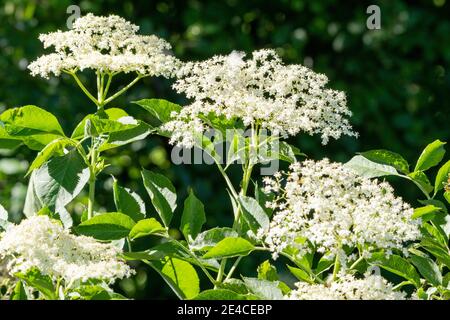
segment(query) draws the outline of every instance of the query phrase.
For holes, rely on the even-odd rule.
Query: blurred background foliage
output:
[[[117,14],[140,26],[143,34],[154,33],[172,43],[174,54],[184,61],[208,58],[215,54],[225,54],[235,50],[250,51],[261,48],[275,48],[287,63],[301,63],[329,76],[331,88],[343,90],[347,93],[350,108],[354,113],[352,123],[361,136],[357,139],[346,138],[321,146],[319,137],[300,136],[290,141],[311,157],[317,159],[326,156],[337,161],[347,161],[358,151],[383,148],[403,154],[412,164],[426,144],[437,138],[448,142],[450,135],[450,0],[394,1],[358,1],[346,2],[334,0],[313,1],[299,0],[258,1],[254,0],[201,1],[149,0],[136,1],[122,0],[71,1],[67,0],[0,0],[0,112],[7,108],[31,104],[45,108],[57,116],[68,134],[86,114],[95,112],[94,107],[67,76],[47,80],[31,77],[26,69],[28,63],[44,52],[38,34],[66,28],[67,6],[74,4],[80,6],[82,14],[90,12],[101,15]],[[111,174],[117,177],[122,184],[135,190],[148,200],[140,179],[140,167],[161,172],[172,180],[179,191],[180,208],[190,186],[205,204],[208,215],[208,227],[231,224],[230,207],[224,184],[214,167],[205,165],[173,165],[170,161],[171,148],[166,141],[155,136],[109,153],[111,166],[98,182],[98,210],[113,210]],[[0,202],[19,220],[27,183],[23,175],[35,154],[23,147],[13,153],[0,153]],[[143,98],[163,98],[183,104],[185,100],[171,90],[171,82],[165,79],[146,79],[110,106],[122,107],[132,115],[146,119],[146,114],[129,102]],[[135,278],[123,281],[117,286],[129,296],[137,298],[160,298],[173,297],[156,274],[139,265]],[[368,30],[366,26],[366,7],[375,3],[381,7],[381,30]],[[399,193],[413,203],[418,194],[412,186],[399,188]],[[241,268],[242,273],[254,276],[256,263],[267,257],[262,256]],[[71,210],[80,215],[87,202],[83,195]],[[92,74],[86,73],[84,80],[94,85]],[[235,169],[233,176],[238,182],[239,170]],[[179,237],[179,232],[175,228],[172,235]]]

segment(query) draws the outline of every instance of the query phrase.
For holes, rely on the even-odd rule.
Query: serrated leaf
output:
[[[135,225],[135,221],[126,215],[121,213],[103,213],[95,216],[90,219],[83,222],[76,228],[76,232],[80,234],[93,237],[99,240],[116,240],[127,237]]]
[[[439,140],[435,140],[435,141],[429,144],[423,151],[418,160],[414,171],[425,171],[432,167],[433,167],[439,164],[443,158],[446,152],[444,146],[446,143]]]
[[[287,265],[288,268],[291,273],[299,280],[310,283],[314,283],[314,282],[311,278],[307,272],[299,268],[294,267]]]
[[[20,279],[26,283],[30,287],[34,288],[44,295],[45,298],[51,300],[56,300],[57,298],[52,280],[49,275],[43,275],[37,268],[33,268],[25,272],[19,272],[14,274],[14,276]]]
[[[137,141],[145,139],[148,135],[154,131],[152,127],[144,122],[137,120],[138,124],[127,129],[120,131],[110,133],[108,138],[106,142],[99,147],[99,151],[103,151],[119,147]]]
[[[151,199],[153,205],[160,216],[165,226],[169,227],[174,211],[177,205],[176,202],[176,191],[169,179],[162,175],[143,169],[142,174],[144,185]]]
[[[144,202],[138,194],[130,190],[130,189],[119,186],[117,180],[114,179],[113,186],[113,190],[114,200],[117,211],[129,216],[136,222],[145,218],[146,211]]]
[[[26,292],[22,281],[18,281],[11,295],[10,300],[28,300],[27,294]]]
[[[274,281],[260,280],[261,279],[243,277],[244,282],[249,290],[249,291],[253,293],[260,298],[266,300],[283,300],[283,294],[280,288],[278,288],[278,282]]]
[[[200,282],[197,273],[192,265],[185,261],[174,258],[168,258],[164,260],[152,262],[151,264],[156,271],[161,275],[166,282],[177,294],[182,299],[191,299],[197,296],[200,291]]]
[[[364,177],[368,178],[372,178],[391,175],[398,175],[397,171],[394,167],[387,165],[377,163],[370,160],[360,155],[356,155],[358,156],[353,157],[350,161],[344,164],[345,167]]]
[[[381,149],[376,150],[372,150],[361,153],[361,155],[373,162],[390,166],[405,174],[409,174],[409,165],[407,161],[403,157],[397,153]]]
[[[194,241],[189,244],[189,248],[194,251],[208,250],[217,245],[221,241],[226,238],[234,237],[238,237],[238,233],[232,229],[224,227],[225,228],[215,228],[205,231],[201,233],[196,237]]]
[[[7,110],[0,115],[0,121],[2,122],[7,133],[12,136],[19,136],[23,137],[44,134],[52,134],[60,136],[64,136],[63,130],[55,116],[45,110],[33,105],[29,105],[21,107]]]
[[[144,99],[132,102],[140,106],[150,113],[153,116],[163,123],[165,123],[171,120],[171,112],[181,112],[181,106],[163,99]]]
[[[155,219],[154,218],[150,218],[148,219],[140,220],[131,230],[129,236],[131,239],[135,239],[154,234],[160,235],[166,233],[166,229]]]
[[[180,228],[183,234],[188,241],[191,239],[195,239],[201,231],[203,225],[206,221],[206,218],[203,204],[195,195],[193,191],[190,191],[188,198],[185,200],[184,205],[183,213],[181,219],[181,224]]]
[[[424,172],[420,171],[415,171],[407,175],[409,177],[418,184],[428,193],[430,193],[433,189],[433,187],[430,182],[427,176]]]
[[[414,209],[414,212],[412,216],[413,219],[421,218],[425,220],[429,220],[437,213],[441,211],[441,209],[440,208],[433,205],[428,205],[426,206]]]
[[[277,281],[278,280],[278,276],[276,268],[272,265],[270,264],[269,260],[266,260],[258,266],[257,271],[258,275],[258,279],[273,281]]]
[[[435,194],[442,189],[444,189],[450,178],[450,161],[448,161],[440,168],[437,174],[435,182],[434,191]]]
[[[424,254],[417,250],[413,250],[414,255],[413,253],[409,258],[411,261],[417,268],[422,276],[430,283],[435,286],[438,286],[442,284],[442,275],[436,263]]]
[[[202,258],[208,259],[213,258],[228,258],[240,256],[246,256],[254,250],[254,246],[248,241],[242,238],[225,238],[207,252]]]
[[[211,290],[213,289],[209,290],[206,290],[202,292],[193,299],[194,300],[246,300],[246,297],[243,295],[227,289],[217,289]]]
[[[63,156],[53,158],[47,162],[38,169],[34,170],[30,180],[29,188],[26,200],[24,212],[27,216],[33,215],[43,207],[47,206],[50,211],[58,214],[61,220],[66,228],[71,226],[72,222],[70,215],[65,208],[82,190],[87,183],[90,175],[89,169],[83,159],[75,148]]]
[[[58,138],[50,143],[39,152],[34,160],[30,166],[26,175],[27,176],[34,170],[39,168],[46,162],[51,158],[55,156],[61,156],[65,154],[67,150],[66,149],[67,146],[75,146],[74,142],[69,139],[65,138]]]
[[[420,285],[420,277],[414,267],[405,259],[397,255],[393,255],[393,254],[388,257],[382,252],[372,253],[372,257],[368,261],[372,264],[376,265],[388,271],[398,275],[408,280],[418,288]]]
[[[261,229],[265,231],[269,228],[270,221],[268,216],[264,210],[255,199],[241,195],[239,197],[239,201],[241,205],[242,209],[243,217],[252,231],[256,234]]]

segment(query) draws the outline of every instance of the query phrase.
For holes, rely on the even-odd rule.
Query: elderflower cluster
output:
[[[216,56],[203,62],[188,62],[179,70],[174,88],[178,93],[183,93],[194,101],[177,113],[173,113],[173,120],[164,126],[167,131],[172,132],[171,142],[186,147],[192,147],[198,134],[202,134],[209,125],[203,120],[211,114],[229,119],[240,119],[246,126],[255,125],[269,130],[275,135],[295,135],[302,131],[311,134],[320,134],[324,145],[331,138],[337,139],[343,135],[356,136],[347,119],[351,114],[346,105],[346,98],[343,92],[325,88],[328,81],[326,75],[318,74],[301,65],[285,65],[274,50],[260,50],[253,52],[251,57],[245,57],[244,53],[234,52],[227,56]]]
[[[9,257],[8,269],[11,275],[20,272],[25,272],[33,268],[39,269],[41,273],[57,278],[61,276],[68,284],[77,281],[86,281],[90,279],[100,279],[111,283],[117,278],[122,278],[130,276],[132,272],[127,264],[118,258],[120,250],[111,244],[101,243],[90,237],[72,235],[59,224],[46,216],[33,216],[24,220],[18,225],[12,226],[0,237],[0,257]]]
[[[172,48],[169,43],[153,35],[137,35],[139,27],[118,16],[112,15],[106,17],[93,15],[89,13],[75,21],[71,30],[67,31],[58,31],[40,35],[39,39],[43,44],[45,48],[54,47],[55,52],[47,55],[42,56],[30,64],[29,68],[33,76],[38,75],[48,79],[51,73],[58,77],[63,72],[90,69],[98,70],[113,74],[122,72],[126,73],[135,72],[144,75],[170,77],[180,62],[175,58],[165,53]]]
[[[367,253],[375,249],[403,249],[404,242],[416,240],[420,237],[420,219],[412,220],[413,209],[399,197],[395,197],[392,187],[386,182],[381,182],[361,177],[341,164],[325,159],[317,162],[310,160],[292,164],[284,183],[281,174],[265,179],[265,193],[277,193],[276,199],[266,204],[275,212],[268,231],[264,232],[260,230],[259,237],[264,241],[274,254],[274,258],[287,247],[297,248],[300,254],[309,248],[303,240],[307,239],[316,246],[319,252],[338,253],[343,246],[355,247],[359,246]]]
[[[345,275],[336,281],[326,284],[311,284],[303,282],[296,283],[297,289],[292,291],[286,298],[292,300],[406,300],[406,294],[400,291],[393,291],[393,285],[379,275],[368,275],[362,279],[358,279],[351,275]]]

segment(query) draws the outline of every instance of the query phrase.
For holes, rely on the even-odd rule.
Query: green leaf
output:
[[[434,191],[435,194],[442,189],[443,189],[448,182],[450,178],[450,160],[444,164],[439,170],[437,174],[435,182]]]
[[[26,292],[22,281],[18,281],[16,285],[12,294],[11,295],[10,300],[28,300],[28,297]]]
[[[243,295],[227,289],[214,289],[216,290],[210,289],[212,290],[206,290],[202,292],[193,299],[194,300],[246,300],[246,297]]]
[[[394,167],[396,169],[401,172],[405,174],[409,174],[409,165],[407,161],[403,157],[397,153],[386,150],[378,149],[380,150],[372,150],[360,153],[361,155],[373,162]]]
[[[437,140],[427,146],[423,151],[418,160],[414,171],[425,171],[432,167],[433,167],[439,164],[443,158],[446,152],[444,146],[447,143]]]
[[[46,162],[51,158],[55,156],[61,156],[65,154],[66,148],[68,146],[75,146],[75,144],[72,140],[65,138],[58,138],[50,143],[40,151],[29,168],[26,174],[27,176],[34,170],[39,168]]]
[[[92,218],[81,223],[76,229],[77,233],[88,236],[91,236],[99,240],[115,240],[127,237],[135,225],[135,221],[126,215],[121,213],[105,213],[103,214],[97,215]]]
[[[283,282],[279,281],[279,278],[278,273],[276,267],[270,264],[269,260],[265,260],[262,264],[259,265],[257,270],[258,274],[258,279],[272,281],[278,281],[278,286],[281,290],[283,294],[287,294],[292,290]]]
[[[56,291],[52,281],[50,277],[41,273],[38,269],[33,268],[25,272],[14,273],[14,276],[22,280],[29,286],[37,290],[42,293],[45,298],[49,300],[56,300],[57,298],[55,291]]]
[[[226,238],[221,241],[204,255],[203,258],[207,259],[210,258],[227,258],[241,256],[246,256],[254,250],[254,246],[248,241],[242,238]]]
[[[357,155],[344,165],[347,168],[364,177],[371,178],[392,175],[398,175],[398,173],[394,167],[387,165],[377,163],[370,160],[361,155]]]
[[[286,142],[277,140],[275,141],[270,141],[262,145],[260,149],[258,154],[259,160],[263,163],[268,162],[272,160],[279,160],[284,161],[289,163],[293,163],[297,161],[296,154],[304,155],[292,146]]]
[[[32,105],[29,105],[18,108],[8,109],[0,115],[0,121],[4,123],[4,127],[7,133],[12,136],[29,136],[43,134],[53,134],[61,136],[65,136],[63,131],[56,117],[50,113],[38,107]]]
[[[150,218],[148,219],[140,220],[131,230],[129,236],[131,239],[135,239],[143,237],[154,234],[160,235],[166,233],[166,229],[155,219],[154,218]]]
[[[194,251],[207,250],[211,249],[215,246],[221,241],[226,238],[238,237],[238,233],[232,229],[224,227],[226,228],[214,228],[203,232],[198,235],[189,245],[190,249]]]
[[[438,286],[442,284],[442,276],[439,268],[436,263],[420,251],[412,249],[413,253],[409,258],[413,264],[414,264],[425,279],[429,281],[433,286]]]
[[[171,120],[171,112],[181,112],[181,106],[163,99],[144,99],[132,102],[140,106],[150,113],[153,116],[163,123],[165,123]]]
[[[137,141],[145,139],[154,129],[149,125],[144,122],[137,120],[138,124],[127,129],[120,131],[110,133],[108,138],[106,142],[99,147],[99,151],[103,151],[115,148]]]
[[[4,128],[2,123],[0,121],[0,150],[13,150],[20,146],[22,143],[22,139],[15,137],[9,135]]]
[[[164,260],[152,262],[150,264],[163,278],[170,287],[175,291],[179,298],[184,299],[191,299],[197,296],[200,291],[200,282],[197,273],[192,265],[185,261],[174,258],[168,258]]]
[[[450,204],[450,191],[446,191],[444,194],[444,197],[449,204]]]
[[[151,199],[153,205],[160,216],[165,226],[169,227],[174,211],[176,207],[176,191],[169,179],[162,175],[143,169],[142,174],[144,185]]]
[[[268,230],[270,222],[268,215],[255,199],[241,195],[239,197],[239,201],[242,207],[243,218],[248,224],[253,233],[257,234],[258,230],[262,229],[264,230]]]
[[[89,129],[90,133],[88,136],[98,136],[102,134],[108,134],[114,132],[124,131],[128,129],[132,128],[136,126],[136,124],[125,124],[119,121],[118,121],[121,117],[115,118],[120,114],[115,110],[107,109],[105,112],[108,118],[103,118],[96,114],[90,114],[85,117],[77,126],[74,130],[71,136],[72,139],[80,139],[86,136],[86,129]],[[123,117],[129,116],[123,111],[122,116]]]
[[[413,265],[412,265],[405,259],[397,255],[393,255],[393,254],[388,257],[382,252],[372,253],[372,257],[368,261],[372,264],[377,265],[386,270],[402,277],[408,280],[418,288],[420,285],[420,277],[417,272]]]
[[[412,216],[413,219],[421,218],[425,221],[427,221],[434,217],[434,215],[441,211],[441,208],[437,207],[433,205],[428,205],[426,206],[414,209],[414,212]]]
[[[164,239],[167,241],[155,246],[148,250],[141,252],[124,253],[123,255],[125,259],[130,260],[149,260],[151,261],[164,259],[168,257],[175,258],[186,261],[192,264],[205,267],[212,270],[217,271],[219,267],[218,261],[211,259],[204,259],[193,256],[194,254],[189,252],[188,249],[179,242],[175,240],[169,239]]]
[[[307,272],[299,268],[294,267],[287,265],[288,268],[291,273],[299,280],[310,283],[314,283],[314,282],[311,278]]]
[[[249,291],[253,293],[260,298],[266,300],[283,300],[283,294],[280,288],[278,288],[278,282],[274,281],[260,280],[261,279],[242,277]]]
[[[272,265],[270,264],[269,260],[265,260],[264,262],[259,265],[257,269],[258,275],[258,279],[273,281],[277,281],[278,280],[278,276],[276,268]]]
[[[113,184],[113,188],[114,200],[117,211],[127,215],[131,217],[136,222],[145,218],[146,211],[144,202],[138,194],[130,190],[130,189],[119,186],[117,181],[118,180],[114,179]]]
[[[418,184],[428,193],[430,193],[433,189],[433,188],[427,176],[424,172],[420,171],[415,171],[407,175],[409,177]]]
[[[227,289],[219,289],[211,290],[213,289],[209,290],[206,290],[202,292],[193,299],[194,300],[246,300],[246,297],[243,295]]]
[[[193,191],[190,191],[188,198],[185,200],[184,205],[183,213],[181,219],[181,224],[180,228],[183,234],[188,241],[191,239],[195,239],[201,231],[203,225],[206,221],[204,206],[200,200],[196,197]]]
[[[33,215],[43,207],[47,206],[50,211],[58,214],[66,227],[70,227],[72,223],[70,215],[65,208],[82,190],[89,180],[90,173],[86,164],[75,148],[63,156],[53,158],[47,162],[38,169],[34,170],[31,176],[24,212],[28,216]]]

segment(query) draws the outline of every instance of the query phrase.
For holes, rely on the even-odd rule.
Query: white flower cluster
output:
[[[326,252],[337,253],[342,246],[359,247],[368,252],[375,249],[390,249],[395,248],[402,249],[405,242],[415,240],[420,237],[420,219],[412,220],[413,209],[399,197],[395,197],[392,187],[386,182],[381,182],[361,177],[341,164],[325,159],[317,162],[310,160],[292,164],[284,183],[282,174],[278,173],[273,178],[265,178],[265,192],[270,193],[274,192],[278,194],[272,202],[266,204],[275,210],[268,232],[259,232],[259,235],[273,252],[275,257],[287,247],[295,247],[301,251],[307,249],[302,240],[307,239],[314,244],[319,252]]]
[[[287,298],[293,300],[406,300],[406,294],[400,291],[393,291],[393,285],[382,277],[377,275],[368,275],[362,279],[358,279],[350,275],[345,275],[338,280],[327,284],[311,284],[303,282],[296,283],[297,289],[292,291],[291,291]]]
[[[39,39],[43,42],[45,48],[54,47],[55,53],[42,56],[28,66],[32,75],[39,75],[47,79],[52,74],[58,76],[65,71],[92,69],[113,74],[123,72],[136,72],[142,75],[161,76],[170,77],[180,62],[175,58],[165,53],[171,48],[169,43],[153,35],[145,36],[136,34],[139,28],[119,16],[111,15],[107,17],[88,14],[74,21],[73,29],[66,31],[59,31],[40,35]]]
[[[216,56],[203,62],[189,62],[180,68],[174,88],[177,92],[182,93],[194,100],[191,104],[183,108],[181,112],[173,114],[174,119],[163,127],[173,134],[170,142],[187,147],[192,147],[196,135],[205,131],[209,126],[201,119],[211,114],[242,120],[246,126],[258,125],[276,134],[295,135],[302,131],[311,134],[321,134],[323,144],[327,143],[330,137],[337,139],[343,135],[356,136],[346,118],[352,114],[347,108],[345,93],[325,88],[328,81],[326,75],[318,74],[301,65],[285,65],[274,50],[260,50],[252,53],[252,57],[246,58],[244,53],[234,52],[227,56]]]
[[[72,235],[59,224],[46,216],[33,216],[24,220],[18,225],[12,226],[0,237],[0,257],[9,257],[8,269],[12,275],[18,272],[25,272],[35,267],[42,273],[56,278],[60,277],[64,279],[67,284],[77,281],[85,281],[89,279],[100,279],[111,283],[117,278],[122,278],[130,276],[132,272],[127,264],[118,258],[120,250],[111,244],[101,243],[90,237]]]

